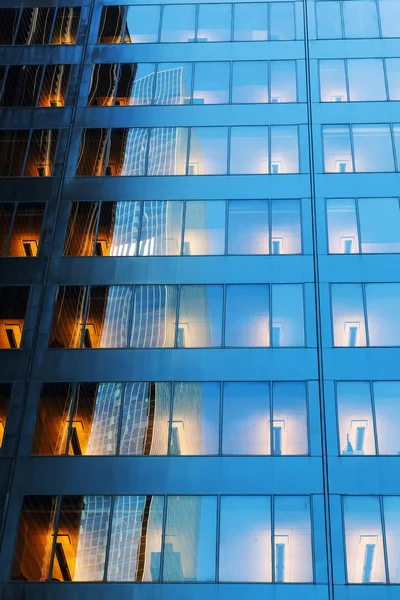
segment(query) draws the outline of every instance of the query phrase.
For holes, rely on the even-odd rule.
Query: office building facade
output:
[[[1,510],[0,593],[1,599],[158,599],[395,600],[400,587],[400,1],[396,0],[296,0],[230,1],[65,0],[8,2],[0,8],[0,506]]]

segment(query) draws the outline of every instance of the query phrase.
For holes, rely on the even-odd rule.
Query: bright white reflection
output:
[[[334,339],[334,346],[351,347],[362,346],[366,346],[366,336],[362,292],[362,288],[360,284],[340,284],[336,285],[332,285],[332,312]]]
[[[328,236],[329,236],[329,252],[337,254],[350,254],[359,252],[358,233],[355,199],[328,199],[327,204]]]
[[[372,412],[371,399],[369,383],[365,382],[341,382],[337,384],[337,397],[339,424],[340,446],[340,454],[343,456],[352,456],[375,455],[376,451],[375,447],[374,428]]]

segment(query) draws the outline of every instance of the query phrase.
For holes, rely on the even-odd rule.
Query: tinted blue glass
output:
[[[270,100],[272,103],[293,102],[297,101],[296,65],[296,61],[271,61],[270,65],[271,73],[271,87]]]
[[[264,41],[268,39],[268,29],[267,25],[268,21],[268,3],[240,3],[235,5],[234,12],[234,40],[238,41],[242,40],[247,41]]]
[[[228,285],[226,291],[226,317],[225,346],[247,347],[245,346],[255,347],[270,346],[269,319],[269,285]]]
[[[344,27],[345,33],[345,37],[350,38],[366,38],[379,37],[379,31],[377,9],[375,0],[344,0],[343,3]]]
[[[222,319],[223,287],[219,285],[185,285],[181,287],[179,311],[178,334],[178,347],[194,348],[195,347],[214,347],[221,346],[222,332]]]
[[[400,3],[396,0],[378,0],[379,4],[380,17],[381,23],[382,32],[382,36],[387,38],[394,37],[400,37]]]
[[[159,105],[176,105],[189,104],[191,99],[192,89],[192,63],[159,63],[157,71],[156,82],[154,96],[154,104]]]
[[[354,149],[355,167],[355,171],[360,172],[386,172],[395,170],[393,152],[392,139],[389,125],[368,124],[370,125],[353,125],[352,128]]]
[[[389,99],[393,101],[394,100],[400,100],[400,58],[389,58],[385,60],[386,64],[386,70],[388,83],[389,93]]]
[[[243,61],[243,62],[233,62],[232,103],[265,103],[269,101],[268,65],[268,61]]]
[[[304,318],[303,295],[303,285],[272,285],[272,346],[277,347],[304,346]]]
[[[271,166],[270,170],[271,174],[299,173],[299,159],[298,136],[298,126],[271,126]]]
[[[376,455],[374,424],[372,409],[370,386],[368,382],[337,382],[337,399],[339,434],[339,453],[343,456],[353,456]]]
[[[361,246],[362,252],[369,253],[392,252],[400,253],[400,207],[398,198],[359,198],[358,204],[361,238]]]
[[[161,7],[156,5],[150,6],[129,6],[128,8],[126,26],[126,38],[132,43],[153,43],[158,41],[160,15]]]
[[[161,33],[161,42],[193,42],[194,38],[196,7],[193,3],[192,5],[165,5],[163,13]]]
[[[332,285],[331,289],[332,299],[332,311],[334,342],[334,346],[344,346],[349,347],[362,346],[366,346],[366,337],[362,290],[362,286],[357,284],[342,284],[340,285]]]
[[[356,201],[353,199],[327,199],[327,215],[329,243],[329,252],[337,254],[350,254],[359,252],[358,232],[356,209]]]
[[[200,4],[198,18],[197,41],[200,42],[206,42],[229,41],[231,38],[231,21],[232,17],[231,13],[232,9],[232,4]]]
[[[393,455],[398,456],[400,453],[400,412],[399,408],[400,396],[400,382],[374,382],[373,386],[374,398],[379,454],[384,455]]]
[[[382,59],[352,59],[347,61],[349,84],[350,101],[382,101],[386,100],[386,90],[383,63]]]
[[[369,336],[369,342],[371,346],[400,346],[400,283],[392,284],[369,284],[365,285],[367,317]]]
[[[226,209],[224,201],[191,201],[186,203],[185,221],[184,242],[183,255],[213,255],[224,254],[225,244],[225,211]]]
[[[191,127],[189,164],[188,175],[222,175],[227,173],[227,157],[228,127]]]
[[[226,62],[215,62],[205,63],[198,62],[195,66],[195,72],[193,98],[193,104],[225,104],[229,102],[229,91],[230,69],[230,64]]]
[[[340,6],[339,0],[327,0],[325,1],[319,1],[315,3],[316,10],[317,24],[318,38],[321,39],[342,38],[342,30]]]
[[[324,164],[324,171],[332,173],[345,173],[353,171],[353,164],[352,159],[349,126],[343,125],[325,125],[323,128]]]
[[[320,87],[320,96],[322,102],[343,102],[348,100],[346,85],[345,63],[342,58],[337,60],[320,60],[319,63]]]
[[[400,496],[388,496],[383,498],[383,503],[385,527],[386,546],[388,558],[389,582],[393,584],[397,584],[400,583],[400,573],[398,567],[400,559]]]
[[[270,4],[270,34],[269,39],[274,40],[291,40],[295,39],[295,29],[294,6],[294,2],[284,2],[280,3],[274,2]]]
[[[266,174],[269,172],[268,161],[268,127],[264,126],[250,126],[246,127],[232,127],[231,132],[230,172],[232,174]]]
[[[143,285],[139,286],[135,286],[132,324],[131,347],[145,348],[146,347],[173,347],[175,340],[176,308],[177,298],[177,286],[173,285]]]
[[[228,254],[269,254],[269,208],[267,200],[233,200],[229,202],[228,249]]]

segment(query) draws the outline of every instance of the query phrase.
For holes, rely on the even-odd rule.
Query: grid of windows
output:
[[[0,105],[5,107],[28,106],[59,107],[66,105],[66,98],[70,69],[70,65],[57,64],[58,65],[13,65],[4,68],[3,78],[0,77]]]
[[[0,130],[0,176],[5,177],[15,176],[44,177],[52,176],[59,133],[58,129],[35,129],[33,130]]]
[[[75,44],[77,36],[79,24],[81,7],[61,7],[57,8],[51,7],[26,7],[22,8],[0,8],[0,45],[36,45],[51,44],[55,45],[66,44]]]

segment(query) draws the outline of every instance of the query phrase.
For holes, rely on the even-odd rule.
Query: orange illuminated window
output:
[[[33,130],[30,142],[27,160],[24,173],[26,176],[41,177],[48,177],[52,175],[54,160],[58,137],[58,130],[44,129],[39,129],[37,130]]]
[[[51,43],[54,44],[75,44],[77,36],[81,9],[80,7],[59,7],[57,11],[53,33]]]
[[[98,43],[109,44],[121,43],[124,25],[126,18],[126,7],[122,6],[107,6],[103,7],[100,26],[99,30]]]
[[[20,348],[24,326],[24,322],[30,288],[26,287],[12,286],[14,287],[0,287],[0,349],[15,349]]]
[[[8,249],[8,256],[31,257],[37,256],[38,252],[40,237],[44,214],[45,207],[45,203],[19,203],[17,209],[13,224],[10,242]]]
[[[7,383],[0,383],[0,451],[3,446],[3,443],[6,425],[7,417],[8,410],[11,393],[11,385]]]
[[[65,105],[67,88],[70,70],[70,65],[47,65],[46,68],[39,100],[39,106],[60,107]]]

